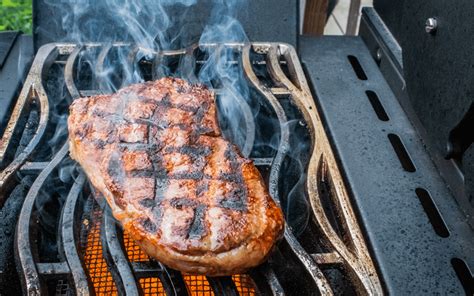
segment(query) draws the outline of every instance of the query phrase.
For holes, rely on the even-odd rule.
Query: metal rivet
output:
[[[438,24],[436,18],[431,17],[426,20],[425,27],[425,31],[430,34],[434,34],[437,30]]]
[[[381,61],[382,57],[382,51],[379,47],[376,52],[376,61]]]

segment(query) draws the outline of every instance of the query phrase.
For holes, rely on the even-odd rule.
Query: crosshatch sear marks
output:
[[[129,104],[122,106],[125,111],[125,116],[116,123],[119,141],[118,146],[118,152],[121,156],[114,155],[109,162],[108,173],[114,176],[113,182],[117,184],[123,184],[130,180],[138,178],[154,178],[153,191],[138,201],[139,205],[154,212],[164,206],[171,206],[179,210],[185,207],[192,209],[194,214],[192,221],[188,226],[187,235],[188,239],[200,239],[207,231],[208,225],[204,222],[208,209],[212,207],[219,207],[230,210],[243,212],[247,211],[247,194],[241,170],[242,160],[235,147],[231,144],[226,142],[224,147],[213,147],[214,141],[200,141],[201,135],[208,133],[208,129],[200,123],[211,105],[207,102],[194,106],[190,104],[172,102],[169,94],[164,94],[161,100],[143,96],[130,100]],[[192,196],[184,196],[165,201],[172,193],[168,193],[170,183],[178,180],[192,180],[191,188],[180,189],[186,192],[192,191]],[[210,165],[208,158],[213,156],[221,148],[225,149],[223,156],[226,160],[219,165],[227,166],[225,171],[210,169],[216,174],[212,175],[205,173],[205,167]],[[210,196],[207,192],[209,188],[209,180],[215,180],[231,184],[231,189],[227,189],[220,196]],[[178,116],[185,114],[191,118],[186,122],[181,122],[173,124],[173,120],[159,115],[166,113],[172,117],[174,108],[183,111]],[[141,219],[144,229],[156,231],[161,225],[146,219]],[[181,145],[176,146],[176,138],[174,134],[176,126],[181,130],[191,132],[184,135]],[[92,115],[112,117],[112,113],[101,112],[95,111]],[[131,192],[130,195],[122,198],[137,198],[136,193]],[[130,104],[134,104],[140,109],[134,108]],[[153,132],[153,127],[158,129]]]

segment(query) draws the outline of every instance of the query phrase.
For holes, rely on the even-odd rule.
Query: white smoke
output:
[[[246,0],[105,0],[101,1],[91,0],[59,1],[47,0],[55,12],[62,15],[61,25],[66,34],[64,41],[80,44],[91,42],[99,42],[110,45],[119,42],[130,43],[130,46],[113,47],[105,58],[102,67],[98,67],[98,57],[102,48],[82,51],[77,66],[77,75],[86,68],[91,71],[92,79],[100,81],[99,89],[104,92],[114,92],[119,88],[130,84],[143,82],[145,78],[139,64],[144,60],[151,63],[163,50],[188,48],[196,42],[203,57],[199,70],[195,65],[195,61],[184,60],[162,59],[157,67],[158,76],[174,76],[205,84],[210,88],[219,89],[218,103],[221,126],[225,135],[241,148],[246,139],[244,117],[236,101],[241,100],[258,107],[257,98],[252,96],[241,63],[241,53],[238,47],[249,42],[244,29],[236,17],[238,10],[246,7]],[[294,219],[293,225],[297,228],[305,226],[308,220],[308,206],[304,194],[305,164],[300,161],[299,151],[305,148],[296,143],[294,147],[290,147],[290,157],[295,164],[292,168],[300,173],[299,178],[286,191],[285,203],[281,205],[286,212],[287,218]],[[269,146],[276,150],[279,144],[256,141],[255,146]],[[202,22],[196,23],[190,15],[197,12],[203,13]],[[235,47],[222,47],[222,43],[233,43]],[[259,111],[253,108],[255,117]],[[141,50],[132,52],[138,46]],[[269,116],[268,122],[275,121]],[[52,139],[61,138],[58,134]],[[64,174],[60,179],[67,179]],[[294,129],[291,124],[290,132]]]

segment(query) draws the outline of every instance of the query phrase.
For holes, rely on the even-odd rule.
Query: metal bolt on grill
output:
[[[73,291],[78,294],[135,294],[250,295],[258,293],[280,295],[294,292],[300,287],[326,295],[350,290],[362,294],[382,294],[382,287],[352,207],[349,194],[342,177],[295,50],[290,45],[273,43],[227,44],[213,44],[194,46],[186,49],[155,52],[123,43],[105,45],[97,43],[80,45],[55,43],[43,46],[37,54],[0,144],[0,201],[4,201],[16,184],[16,174],[28,174],[36,177],[29,191],[20,214],[16,235],[16,257],[25,294],[33,295],[51,292],[61,294]],[[202,48],[210,50],[232,50],[236,52],[235,64],[240,64],[261,110],[273,116],[278,143],[273,153],[265,154],[255,145],[261,124],[250,103],[236,94],[235,103],[241,115],[245,138],[240,147],[244,156],[252,158],[266,180],[269,191],[273,198],[282,203],[288,195],[283,186],[290,178],[286,175],[294,137],[300,135],[291,131],[288,122],[297,120],[309,139],[308,160],[305,164],[304,197],[310,204],[309,224],[302,230],[297,230],[286,224],[283,240],[266,263],[245,275],[215,278],[182,274],[152,260],[140,250],[114,220],[106,203],[97,203],[84,175],[78,168],[73,170],[72,180],[63,181],[61,168],[72,163],[68,156],[68,145],[65,138],[57,147],[52,147],[48,157],[39,157],[51,134],[50,130],[54,123],[51,107],[59,95],[73,99],[110,90],[100,77],[92,77],[92,88],[80,89],[82,76],[77,70],[83,51],[92,50],[98,51],[95,69],[99,73],[114,50],[121,49],[128,51],[130,63],[134,63],[137,53],[147,51],[147,58],[140,64],[151,69],[147,79],[160,78],[159,65],[166,59],[179,59],[190,64],[191,69],[205,62],[195,57]],[[20,135],[32,110],[39,113],[39,121],[33,137],[22,151],[15,155],[16,145],[15,138]],[[45,202],[53,202],[43,196],[56,190],[62,192],[54,204],[57,209],[57,217],[48,217]],[[52,184],[58,184],[53,191],[46,188]],[[216,88],[217,97],[223,91]],[[67,115],[67,105],[61,114]]]

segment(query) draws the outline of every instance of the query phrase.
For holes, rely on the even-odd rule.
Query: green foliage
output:
[[[31,34],[32,28],[32,0],[0,0],[0,31],[9,30],[20,30],[26,33]]]

